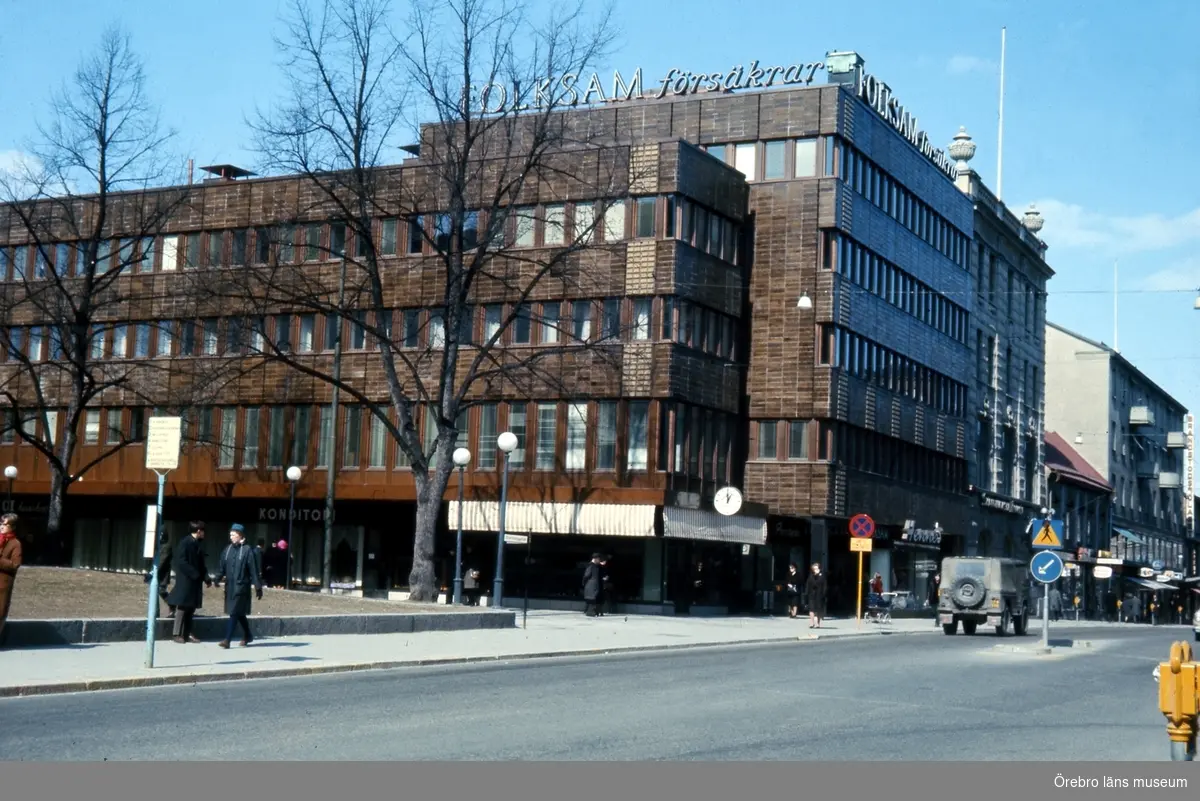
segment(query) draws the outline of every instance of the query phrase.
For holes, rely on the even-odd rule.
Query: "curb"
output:
[[[186,674],[102,679],[0,687],[0,698],[28,697],[60,694],[183,685],[195,685],[231,681],[293,677],[412,668],[522,661],[545,659],[725,648],[737,646],[821,641],[820,635],[800,635],[785,637],[759,638],[718,642],[649,645],[536,652],[490,656],[472,656],[380,661],[251,671],[231,671],[207,674]],[[910,636],[936,633],[932,631],[872,631],[850,633],[823,638],[828,642],[873,636]]]

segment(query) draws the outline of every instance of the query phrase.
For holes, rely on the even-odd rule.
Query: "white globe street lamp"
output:
[[[493,593],[492,606],[498,608],[503,602],[503,569],[505,522],[509,465],[510,455],[518,447],[518,440],[515,434],[506,430],[497,437],[497,447],[504,454],[502,478],[502,488],[499,511],[499,525],[495,574],[493,585]]]
[[[461,605],[463,578],[462,580],[463,520],[463,480],[464,470],[471,460],[471,452],[466,448],[459,447],[453,452],[452,457],[453,462],[458,469],[458,525],[455,555],[455,571],[453,587],[453,605]]]

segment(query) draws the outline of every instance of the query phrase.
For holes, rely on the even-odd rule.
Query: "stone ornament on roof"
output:
[[[956,161],[956,167],[959,174],[970,172],[971,168],[968,163],[975,154],[977,146],[967,132],[964,126],[960,126],[959,132],[954,137],[954,141],[948,146],[948,152]]]

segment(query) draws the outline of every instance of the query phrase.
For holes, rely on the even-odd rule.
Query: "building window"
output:
[[[371,413],[370,418],[369,468],[382,468],[386,466],[387,431],[383,421],[378,414]]]
[[[332,409],[328,406],[321,406],[319,416],[319,427],[317,449],[317,467],[324,468],[330,468],[330,460],[333,430],[332,419]]]
[[[315,315],[309,314],[299,315],[299,330],[298,351],[302,353],[312,353],[315,347]]]
[[[270,230],[266,228],[257,228],[255,231],[255,262],[259,264],[266,264],[270,262],[271,246],[271,239]]]
[[[291,336],[292,338],[292,317],[288,314],[276,315],[275,324],[275,330],[276,346],[278,350],[285,353],[290,351],[292,347]]]
[[[314,224],[305,225],[305,242],[304,261],[319,261],[320,254],[321,224]]]
[[[197,233],[193,233],[186,236],[186,245],[185,268],[195,268],[200,266],[201,262],[201,253],[202,245],[201,234]]]
[[[443,347],[445,343],[445,334],[444,319],[441,311],[431,311],[429,317],[428,347],[432,349],[437,349]]]
[[[604,301],[602,312],[601,339],[619,339],[621,324],[621,300],[617,298],[609,298]]]
[[[632,339],[639,341],[648,340],[650,337],[652,298],[635,298],[633,302]]]
[[[572,307],[573,335],[574,339],[580,342],[585,342],[591,338],[591,304],[587,301],[574,301]]]
[[[489,470],[496,468],[497,450],[496,442],[498,435],[498,406],[494,403],[487,403],[479,406],[478,452],[476,462],[479,469]]]
[[[560,318],[561,309],[559,303],[543,303],[542,307],[541,330],[541,342],[544,344],[553,344],[559,342]]]
[[[525,405],[510,404],[508,413],[509,419],[507,428],[517,439],[517,446],[509,456],[509,464],[514,468],[523,468],[525,464],[525,455],[527,431],[527,410]]]
[[[726,153],[727,151],[727,146],[723,144],[718,144],[714,145],[709,145],[706,150],[707,153],[723,163],[727,161]]]
[[[222,407],[221,412],[221,428],[218,455],[218,467],[224,469],[231,469],[234,465],[234,457],[236,441],[237,419],[237,409],[233,407]]]
[[[777,423],[774,421],[760,421],[758,424],[758,458],[762,460],[773,460],[777,459]]]
[[[626,209],[624,200],[616,200],[606,208],[604,224],[606,242],[615,242],[624,241],[626,234]]]
[[[586,468],[586,454],[588,411],[587,403],[570,403],[567,407],[567,417],[566,450],[564,464],[566,470],[582,470]]]
[[[98,410],[88,410],[85,412],[84,441],[84,445],[95,445],[99,443],[100,433],[100,416],[101,412]]]
[[[135,327],[134,358],[148,358],[150,353],[150,338],[151,326],[147,323],[138,323]]]
[[[808,460],[808,421],[791,421],[789,435],[789,459],[804,461]]]
[[[286,433],[285,406],[272,406],[269,411],[268,426],[268,448],[267,467],[284,467]]]
[[[599,470],[613,470],[616,466],[617,434],[617,402],[607,401],[598,403],[597,448],[595,468]],[[571,454],[569,440],[568,445],[568,459]],[[570,427],[567,435],[570,437]]]
[[[245,414],[245,424],[242,457],[242,469],[257,469],[259,460],[260,408],[247,408]]]
[[[419,344],[420,322],[420,310],[404,310],[404,317],[402,337],[402,346],[406,348],[416,348]]]
[[[206,265],[212,267],[220,266],[221,262],[223,246],[223,232],[209,232],[207,236],[206,261]],[[132,256],[132,243],[130,243],[129,256]],[[122,263],[125,259],[123,254]]]
[[[363,310],[356,310],[351,313],[349,347],[350,350],[365,350],[366,346],[366,334],[365,330],[366,312]]]
[[[542,403],[537,405],[537,436],[535,469],[542,470],[552,470],[555,466],[557,427],[557,405],[553,403]]]
[[[628,405],[628,437],[627,468],[631,471],[644,471],[648,469],[648,417],[649,403],[645,401],[630,401]]]
[[[492,304],[484,307],[484,323],[483,338],[481,344],[487,344],[491,342],[493,337],[499,336],[501,328],[503,308],[500,304]]]
[[[536,209],[532,207],[519,207],[514,212],[515,231],[514,244],[518,247],[531,247],[535,245]]]
[[[576,203],[574,211],[574,240],[582,243],[592,243],[595,238],[595,206],[590,203]]]
[[[635,200],[636,219],[636,228],[634,236],[638,238],[653,238],[655,234],[655,222],[657,201],[657,197],[642,197]]]
[[[408,234],[407,239],[406,252],[410,255],[415,255],[423,253],[424,239],[424,215],[415,215],[407,219],[407,230]]]
[[[757,143],[743,143],[735,145],[734,158],[734,167],[743,174],[748,182],[757,180],[756,160],[757,152]]]
[[[513,322],[511,340],[513,344],[529,344],[531,340],[531,318],[530,309],[527,304],[522,304],[517,307]]]
[[[344,435],[344,446],[342,468],[357,468],[359,463],[362,435],[361,425],[362,421],[362,408],[358,406],[351,406],[346,408]]]
[[[113,327],[113,340],[111,357],[115,359],[123,359],[127,357],[128,350],[127,337],[127,326],[123,324],[118,324]],[[33,344],[33,333],[31,330],[30,341],[31,347]]]
[[[291,226],[281,226],[279,230],[279,241],[278,260],[280,264],[292,264],[295,258],[294,254],[295,232],[295,228]]]
[[[817,177],[817,139],[802,139],[795,142],[795,149],[794,178],[804,178]]]
[[[562,203],[545,206],[545,216],[543,236],[544,245],[560,245],[564,243],[565,207]]]
[[[382,255],[391,256],[396,255],[397,251],[397,233],[398,221],[395,219],[384,219],[381,225],[381,246],[380,248]],[[340,254],[340,251],[333,251]]]
[[[764,179],[768,180],[785,178],[785,142],[781,141],[766,142],[764,148],[765,153],[764,168]]]
[[[291,452],[288,457],[291,465],[307,465],[309,452],[310,422],[311,407],[307,406],[300,406],[295,409],[295,414]]]

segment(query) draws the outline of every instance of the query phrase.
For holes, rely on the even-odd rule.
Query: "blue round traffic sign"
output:
[[[1030,565],[1032,577],[1039,582],[1046,584],[1052,583],[1062,576],[1064,566],[1061,557],[1054,551],[1041,551],[1033,556]]]

